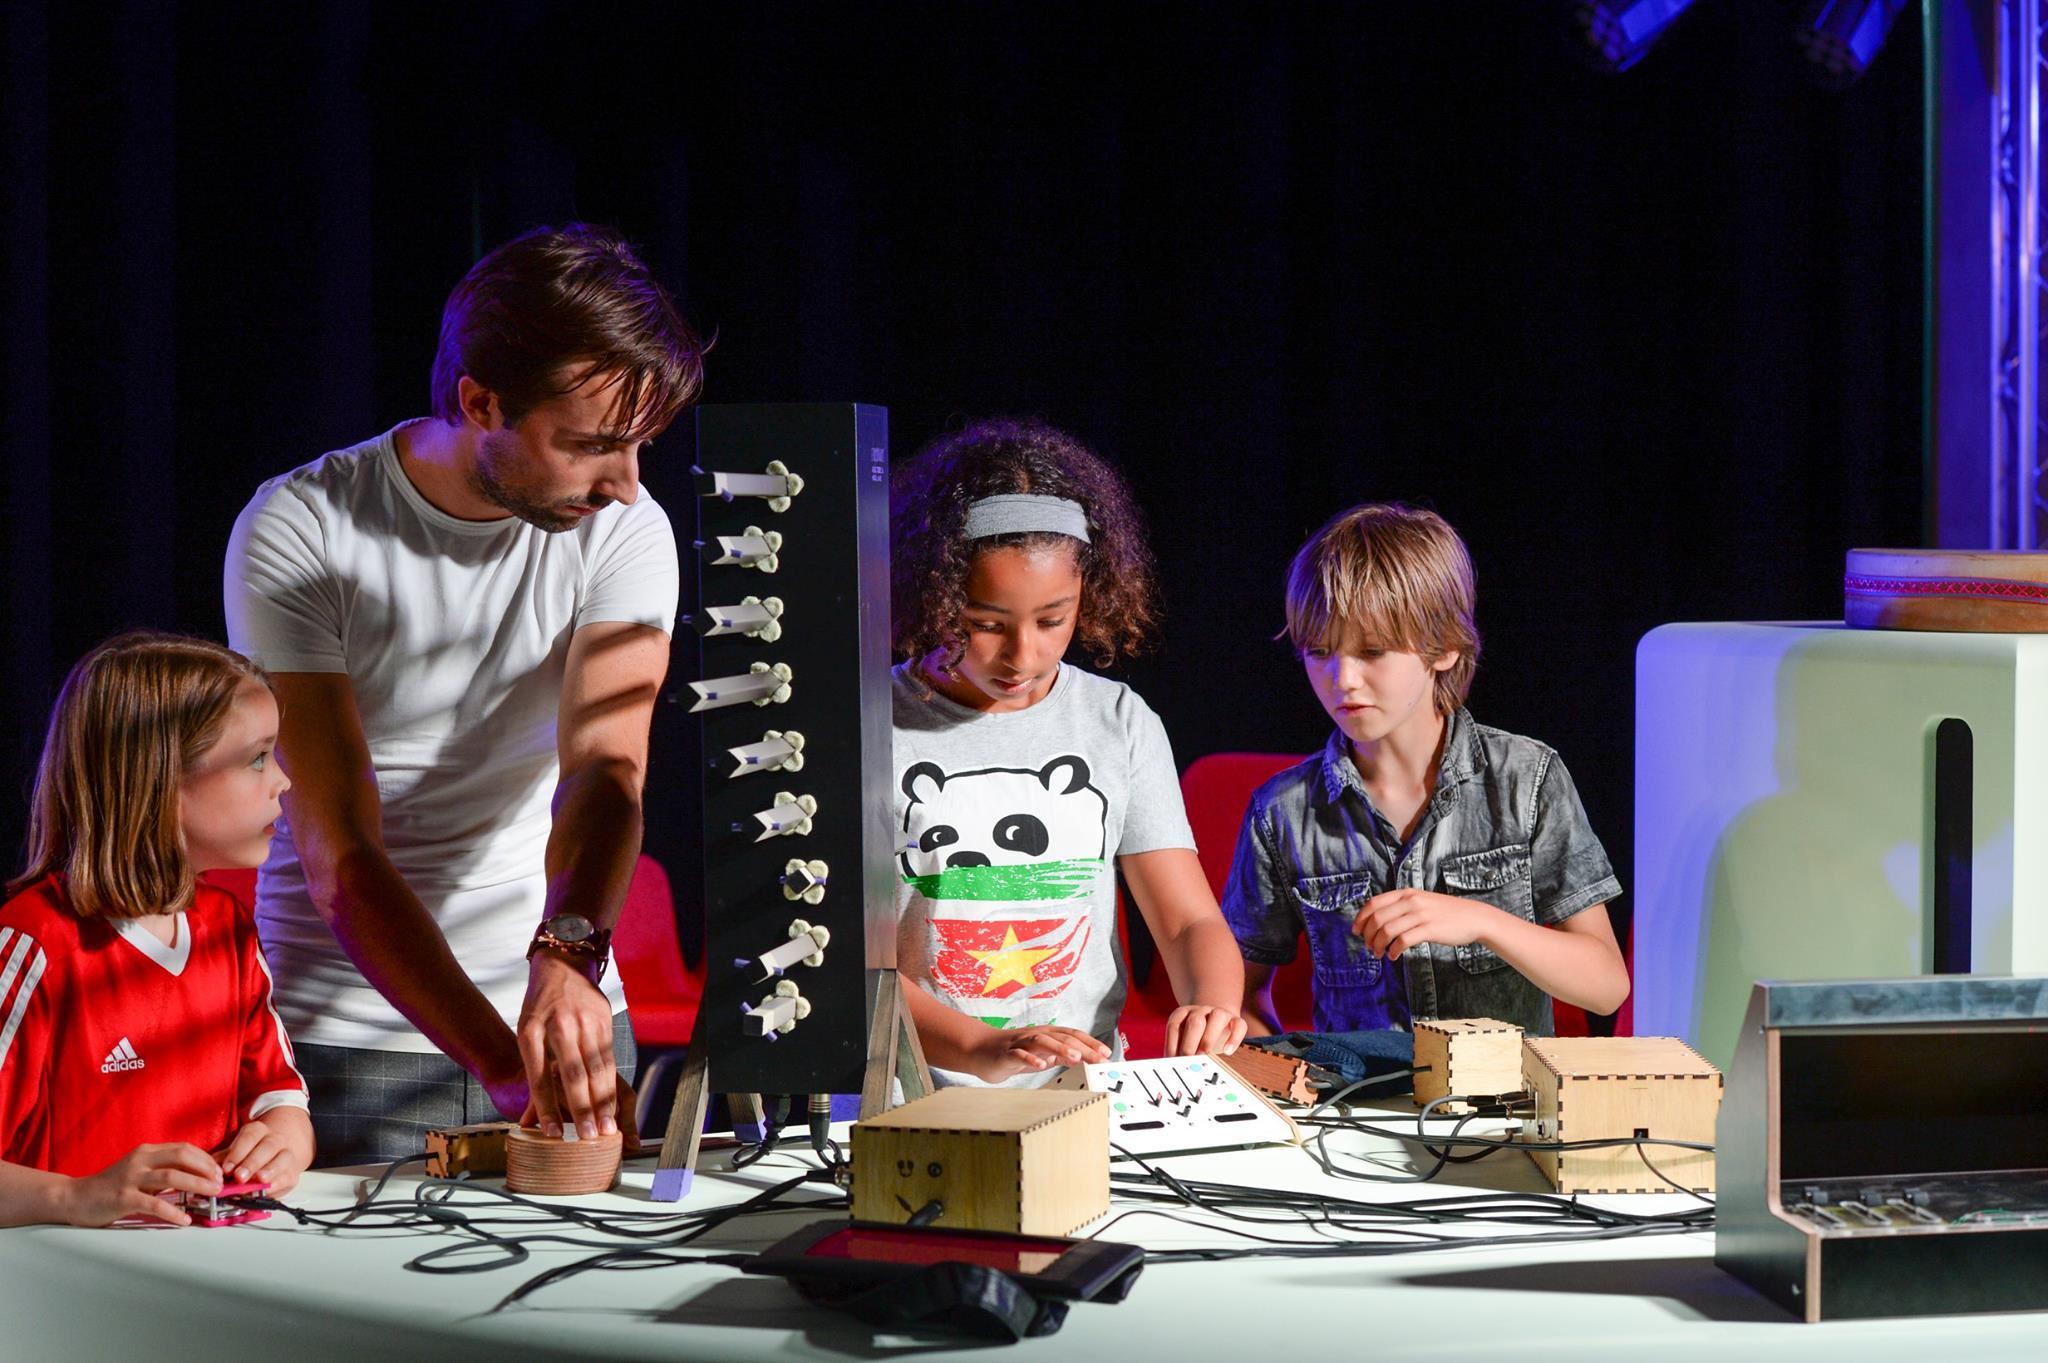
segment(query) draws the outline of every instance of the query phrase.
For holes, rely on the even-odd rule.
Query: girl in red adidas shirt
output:
[[[270,1000],[270,982],[250,914],[226,893],[195,881],[200,871],[260,864],[289,783],[272,756],[279,715],[265,676],[242,656],[209,642],[160,634],[129,634],[99,646],[72,670],[56,703],[34,790],[27,866],[0,907],[0,1226],[44,1222],[101,1225],[136,1216],[184,1225],[191,1219],[158,1193],[217,1191],[224,1181],[264,1181],[275,1194],[294,1185],[314,1154],[305,1088]]]

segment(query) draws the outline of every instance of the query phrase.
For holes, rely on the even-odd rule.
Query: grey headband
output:
[[[972,539],[1011,533],[1049,532],[1067,535],[1086,543],[1090,542],[1085,512],[1079,504],[1069,499],[1037,494],[1007,494],[983,498],[968,506],[964,527],[965,538]]]

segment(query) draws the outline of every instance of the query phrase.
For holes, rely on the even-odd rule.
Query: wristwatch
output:
[[[539,926],[526,954],[529,961],[535,952],[545,948],[557,952],[588,972],[594,983],[602,979],[609,962],[611,930],[597,928],[590,920],[580,914],[564,913],[550,917]]]

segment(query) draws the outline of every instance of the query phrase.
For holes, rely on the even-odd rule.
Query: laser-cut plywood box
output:
[[[1522,1028],[1489,1018],[1416,1020],[1413,1024],[1415,1074],[1413,1095],[1419,1107],[1453,1094],[1472,1097],[1487,1097],[1518,1092],[1522,1089]],[[1436,1111],[1456,1116],[1474,1110],[1468,1103],[1442,1104]]]
[[[503,1175],[507,1167],[506,1143],[514,1124],[510,1122],[496,1121],[429,1130],[425,1135],[426,1173],[435,1178],[454,1178],[464,1174],[492,1176]]]
[[[1523,1048],[1522,1084],[1533,1096],[1534,1115],[1524,1123],[1523,1139],[1545,1142],[1648,1138],[1713,1145],[1724,1076],[1686,1043],[1670,1037],[1526,1038]],[[1715,1189],[1713,1152],[1655,1143],[1563,1152],[1531,1150],[1530,1155],[1556,1191],[1563,1193],[1669,1193],[1681,1188],[1707,1194]]]
[[[998,1089],[946,1088],[853,1126],[853,1210],[855,1220],[902,1224],[932,1200],[944,1205],[937,1226],[1067,1236],[1109,1211],[1109,1097],[1101,1092]]]

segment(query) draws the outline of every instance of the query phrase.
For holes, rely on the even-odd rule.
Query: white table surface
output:
[[[332,1358],[705,1359],[955,1358],[986,1354],[987,1344],[879,1334],[848,1317],[806,1303],[785,1283],[714,1265],[582,1274],[497,1312],[490,1308],[531,1276],[594,1251],[538,1246],[521,1265],[463,1276],[424,1276],[402,1266],[427,1248],[470,1238],[456,1233],[357,1229],[325,1234],[276,1214],[260,1224],[218,1229],[0,1229],[0,1360],[275,1358],[300,1363]],[[1713,1266],[1710,1232],[1595,1243],[1461,1250],[1395,1257],[1148,1265],[1123,1304],[1074,1304],[1059,1334],[1014,1345],[1011,1356],[1165,1363],[1275,1358],[1629,1360],[1891,1359],[2048,1359],[2048,1312],[1803,1325]],[[1423,1185],[1329,1179],[1300,1148],[1273,1148],[1170,1158],[1163,1165],[1184,1178],[1307,1189],[1382,1203],[1478,1190],[1536,1192],[1543,1187],[1527,1156],[1507,1151]],[[711,1155],[684,1210],[740,1200],[815,1164],[792,1148],[735,1173]],[[1147,1215],[1121,1219],[1105,1237],[1158,1249],[1241,1243],[1223,1231]],[[794,1212],[746,1217],[697,1241],[697,1249],[759,1249],[819,1216]],[[647,1200],[653,1161],[632,1163],[614,1193],[569,1200],[594,1209],[667,1210]],[[357,1176],[314,1172],[288,1200],[301,1207],[340,1207],[354,1200]],[[1405,1146],[1346,1133],[1330,1146],[1408,1166]],[[1675,1195],[1599,1198],[1602,1204],[1642,1212],[1681,1209],[1689,1200]],[[412,1182],[400,1174],[385,1193],[409,1195]]]

